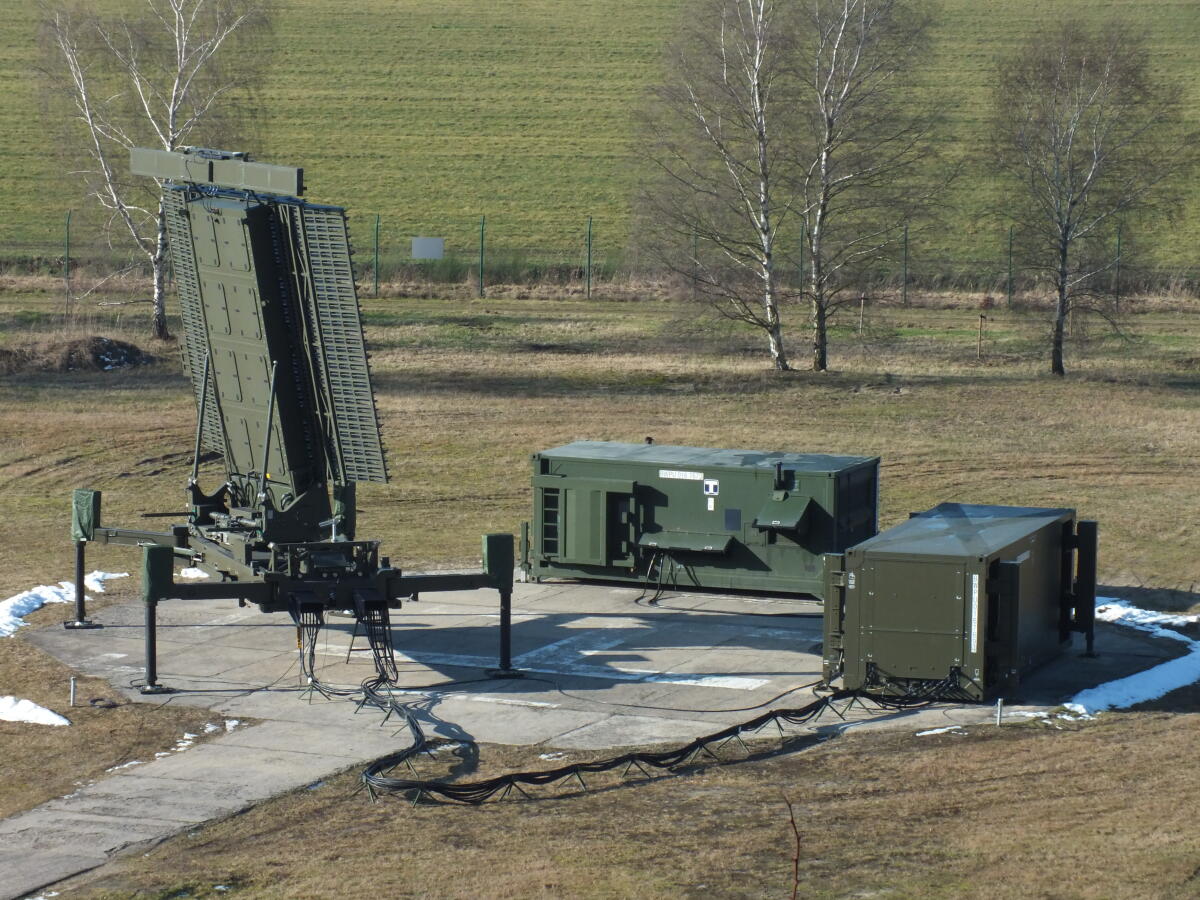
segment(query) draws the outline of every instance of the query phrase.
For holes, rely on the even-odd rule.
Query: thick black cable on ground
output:
[[[648,777],[647,767],[666,771],[688,763],[702,753],[721,763],[713,749],[734,741],[745,746],[741,736],[757,732],[773,722],[783,735],[782,724],[805,725],[831,709],[843,719],[835,704],[845,699],[851,705],[867,701],[884,710],[902,710],[928,705],[958,690],[958,673],[952,671],[945,680],[920,685],[918,690],[906,690],[902,695],[887,697],[855,691],[833,691],[802,707],[770,710],[751,719],[695,739],[682,746],[663,751],[636,751],[608,758],[536,771],[516,772],[474,782],[451,783],[430,779],[394,777],[389,773],[403,764],[412,771],[412,758],[429,749],[429,742],[411,709],[394,698],[396,670],[389,642],[371,640],[376,674],[356,688],[336,688],[322,683],[315,673],[315,648],[324,617],[318,609],[299,609],[293,614],[299,628],[301,666],[311,689],[328,698],[355,699],[360,709],[367,705],[385,712],[384,723],[395,713],[403,720],[413,740],[407,748],[377,759],[365,768],[360,779],[373,800],[382,794],[408,794],[415,803],[425,798],[478,805],[499,794],[501,800],[514,789],[525,796],[522,786],[539,786],[574,778],[586,789],[582,775],[623,769],[623,776],[633,767]],[[387,627],[385,621],[368,623],[369,631]]]

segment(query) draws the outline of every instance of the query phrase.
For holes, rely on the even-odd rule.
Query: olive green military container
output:
[[[842,550],[876,533],[879,458],[713,449],[663,445],[581,441],[533,455],[533,518],[524,547],[524,569],[535,578],[558,577],[628,581],[662,585],[823,595],[822,554]]]
[[[1075,510],[969,505],[946,502],[825,560],[826,582],[824,672],[826,683],[893,696],[982,699],[1016,689],[1022,676],[1060,653],[1070,643],[1072,630],[1086,633],[1090,652],[1095,598],[1096,522],[1075,522]]]

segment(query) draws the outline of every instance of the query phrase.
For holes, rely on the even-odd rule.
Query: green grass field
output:
[[[405,253],[410,235],[443,235],[451,248],[469,252],[477,243],[479,215],[487,214],[489,243],[496,248],[550,248],[579,256],[587,217],[594,216],[597,254],[618,253],[636,242],[628,214],[638,171],[630,156],[633,116],[647,88],[660,77],[662,49],[683,15],[684,0],[613,0],[597,4],[528,0],[499,4],[452,0],[436,4],[374,0],[348,5],[325,0],[286,0],[280,4],[268,80],[261,94],[263,146],[250,148],[262,159],[305,166],[312,198],[346,205],[354,216],[359,248],[369,244],[376,213],[382,217],[384,248]],[[926,78],[928,89],[948,104],[951,117],[944,135],[949,157],[968,157],[984,149],[987,92],[996,56],[1065,14],[1095,18],[1121,14],[1148,30],[1162,76],[1183,82],[1193,123],[1200,126],[1200,20],[1191,2],[1112,0],[1006,0],[985,4],[969,0],[944,0],[938,53]],[[6,209],[0,223],[0,259],[61,247],[63,217],[81,201],[49,144],[54,130],[40,121],[30,70],[35,64],[36,3],[19,0],[0,26],[0,194]],[[988,214],[1003,203],[1003,190],[975,167],[952,190],[937,227],[913,246],[912,270],[915,274],[935,275],[950,260],[984,278],[1001,270],[1008,223]],[[1126,236],[1141,262],[1176,267],[1194,266],[1200,219],[1200,185],[1185,188],[1180,199],[1191,204],[1179,223],[1130,223]],[[95,210],[77,209],[75,221],[80,241],[101,218]]]

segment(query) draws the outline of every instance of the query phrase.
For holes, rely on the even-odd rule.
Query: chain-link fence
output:
[[[525,230],[499,216],[448,217],[432,225],[394,222],[377,215],[356,215],[351,220],[356,276],[365,296],[450,285],[485,297],[489,286],[512,285],[567,286],[573,295],[600,296],[650,282],[668,282],[683,296],[690,290],[686,265],[671,273],[655,255],[605,229],[605,223],[583,216],[576,227],[562,229],[559,246],[527,247],[519,237]],[[970,258],[938,256],[911,244],[902,234],[890,244],[887,255],[855,270],[853,290],[873,294],[888,292],[904,304],[914,291],[966,290],[985,293],[999,304],[1012,303],[1015,295],[1045,284],[1047,273],[1023,264],[1013,229],[997,230],[991,245]],[[74,227],[67,217],[60,241],[9,243],[0,248],[0,267],[68,279],[84,273],[96,277],[120,271],[149,275],[147,258],[106,240],[95,227]],[[1117,231],[1098,279],[1116,296],[1153,291],[1200,295],[1200,268],[1144,265],[1128,235]],[[810,270],[800,247],[780,251],[776,269],[782,289],[799,296]],[[690,240],[677,254],[682,259],[719,252]]]

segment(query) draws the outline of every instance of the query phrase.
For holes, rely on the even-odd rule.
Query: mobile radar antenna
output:
[[[192,385],[198,412],[185,522],[160,532],[101,526],[101,492],[78,489],[73,496],[72,534],[76,545],[76,615],[69,628],[97,627],[86,619],[82,580],[86,542],[143,546],[142,594],[145,605],[146,676],[141,693],[170,692],[158,682],[156,663],[156,606],[163,600],[235,599],[256,604],[265,612],[290,612],[310,646],[329,611],[351,610],[372,648],[379,680],[396,678],[388,611],[422,592],[490,587],[500,591],[502,627],[510,618],[514,555],[512,534],[483,536],[483,573],[406,575],[379,554],[379,541],[356,539],[356,483],[387,483],[388,475],[355,287],[345,209],[303,201],[303,169],[252,161],[246,153],[196,148],[176,152],[136,148],[131,151],[131,172],[160,181],[166,233],[181,308],[183,368]],[[199,465],[205,453],[220,455],[225,467],[225,481],[211,493],[199,485]],[[175,562],[202,569],[209,581],[175,582]],[[499,673],[510,674],[508,628],[502,628]]]

